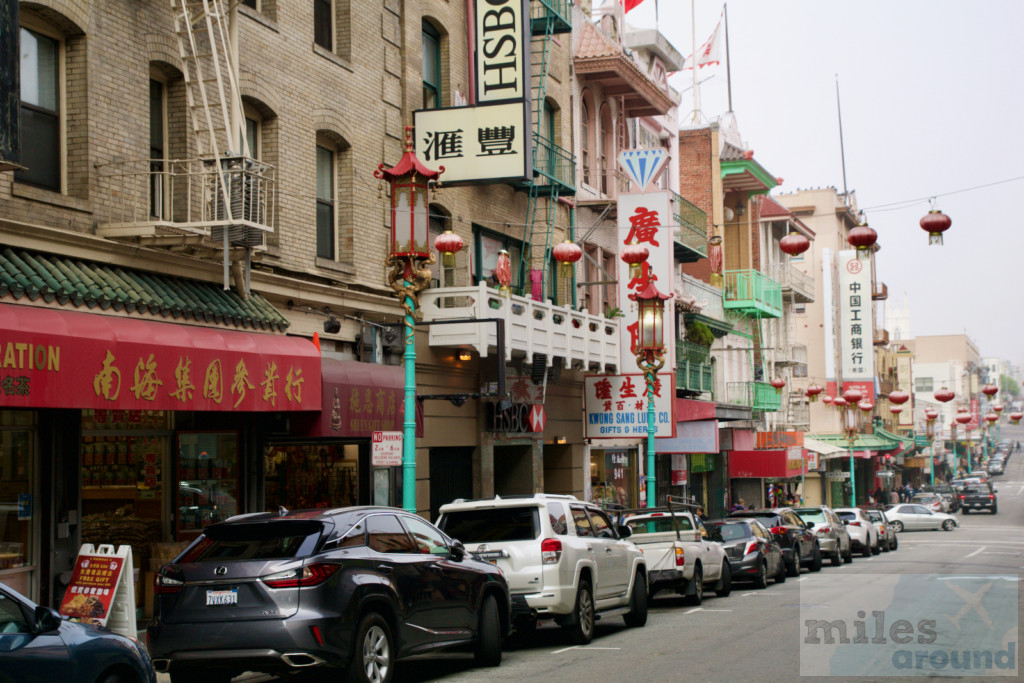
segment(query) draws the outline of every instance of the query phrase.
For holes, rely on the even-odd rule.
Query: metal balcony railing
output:
[[[273,167],[247,157],[233,156],[220,159],[197,159],[175,160],[148,159],[109,163],[98,167],[99,192],[108,213],[107,220],[100,220],[96,234],[107,238],[173,236],[206,238],[213,247],[219,244],[226,229],[231,245],[258,246],[263,244],[264,234],[274,232],[276,220],[276,182]]]
[[[722,290],[686,274],[679,274],[676,278],[675,291],[694,300],[699,307],[701,314],[722,321],[726,320],[724,309]]]
[[[767,382],[754,382],[728,382],[726,385],[727,403],[749,407],[754,411],[765,412],[773,412],[781,409],[781,394]]]
[[[619,365],[619,319],[612,319],[516,295],[503,296],[482,281],[477,286],[430,289],[420,295],[424,321],[449,320],[464,320],[466,324],[456,323],[429,327],[429,342],[431,346],[463,347],[474,346],[482,358],[488,355],[488,347],[497,347],[496,325],[473,322],[486,318],[498,318],[504,320],[506,347],[506,360],[511,360],[513,351],[521,352],[532,358],[534,354],[544,354],[550,359],[558,357],[564,359],[566,367],[574,364],[586,370],[606,371]]]
[[[792,402],[788,405],[784,421],[784,425],[795,427],[805,427],[810,424],[809,415],[809,405],[804,402]]]
[[[805,365],[807,364],[808,353],[807,346],[803,344],[793,342],[785,344],[781,347],[775,360],[776,365],[788,366]]]
[[[592,204],[614,203],[620,194],[625,194],[633,191],[633,184],[629,176],[619,169],[598,168],[598,169],[585,168],[581,166],[578,172],[584,186],[593,190],[578,189],[579,201]]]
[[[689,341],[676,341],[676,388],[701,393],[714,391],[714,381],[709,348]]]
[[[575,161],[570,151],[535,133],[534,138],[534,146],[533,163],[535,178],[534,182],[538,185],[549,185],[558,184],[560,194],[568,194],[575,193]]]
[[[675,192],[670,191],[672,202],[673,217],[676,221],[674,242],[702,258],[707,257],[708,250],[707,239],[707,218],[705,212]]]
[[[888,330],[884,329],[878,329],[874,331],[873,342],[875,346],[885,346],[889,344],[889,334]]]
[[[771,275],[780,285],[782,289],[791,291],[801,303],[812,303],[815,299],[815,284],[813,278],[790,264],[786,263],[774,263],[771,270]]]
[[[882,300],[886,300],[888,297],[888,292],[887,285],[883,282],[877,282],[873,289],[872,295],[872,299],[876,301]]]
[[[757,270],[734,270],[724,272],[724,309],[738,310],[746,314],[758,314],[765,317],[778,318],[782,317],[782,297],[780,284]]]
[[[544,35],[546,31],[546,25],[549,19],[552,23],[552,32],[557,33],[563,33],[571,31],[571,8],[572,4],[570,0],[533,0],[530,11],[531,21],[531,30],[534,35]]]

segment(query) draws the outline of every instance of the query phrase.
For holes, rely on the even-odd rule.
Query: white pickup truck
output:
[[[649,593],[651,597],[659,590],[672,590],[686,597],[688,604],[701,605],[705,589],[714,590],[719,597],[726,597],[731,592],[731,574],[730,565],[724,549],[720,543],[709,540],[708,532],[691,511],[681,509],[681,505],[670,500],[668,507],[620,511],[620,520],[632,531],[629,539],[643,550],[648,569]]]

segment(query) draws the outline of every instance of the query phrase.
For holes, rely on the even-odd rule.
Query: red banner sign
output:
[[[308,339],[145,321],[93,314],[0,304],[0,407],[44,407],[106,410],[273,411],[320,410],[320,354]]]
[[[58,611],[72,620],[99,625],[106,625],[124,563],[124,558],[110,555],[79,555],[73,573],[72,578]]]
[[[777,449],[795,447],[803,447],[804,443],[804,432],[788,431],[786,432],[757,432],[755,436],[755,449]]]

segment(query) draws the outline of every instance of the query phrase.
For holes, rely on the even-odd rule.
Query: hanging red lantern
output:
[[[1013,412],[1008,415],[1013,425],[1017,425],[1024,417],[1024,413],[1020,412]]]
[[[902,405],[908,401],[910,397],[908,393],[904,391],[898,390],[890,393],[888,397],[889,401],[894,404],[898,405]]]
[[[834,405],[834,400],[831,396],[827,395],[825,395],[822,399],[823,403],[827,405]]]
[[[774,387],[777,393],[781,393],[783,388],[784,388],[786,383],[783,379],[777,377],[770,381],[771,387]]]
[[[965,406],[959,406],[957,409],[957,413],[968,413],[970,412],[970,408]]]
[[[647,247],[638,244],[634,238],[631,243],[623,248],[621,256],[622,261],[629,265],[629,272],[630,278],[638,278],[641,274],[641,264],[647,260],[649,256],[649,251]]]
[[[996,413],[987,413],[984,418],[990,425],[998,421],[999,417]]]
[[[555,259],[559,262],[561,274],[564,279],[569,280],[573,277],[574,271],[574,264],[581,259],[583,253],[581,248],[576,244],[568,240],[566,240],[555,246],[552,252]]]
[[[925,416],[928,422],[935,422],[939,415],[938,411],[934,409],[927,409],[925,412]]]
[[[858,388],[850,388],[843,391],[842,397],[850,404],[855,404],[866,397],[864,395]]]
[[[859,402],[857,406],[861,411],[866,413],[871,412],[874,408],[873,402],[868,399],[864,399]]]
[[[920,219],[920,227],[924,230],[929,233],[929,245],[943,245],[943,233],[951,227],[951,218],[938,210],[934,209]]]
[[[987,384],[982,387],[981,391],[987,396],[990,401],[995,397],[999,390],[997,386],[993,384]]]
[[[896,405],[892,406],[890,406],[889,410],[895,417],[895,415],[899,415],[902,411],[903,410],[902,406]]]
[[[966,425],[972,421],[972,415],[969,413],[958,413],[955,418],[956,422],[962,425]]]
[[[943,403],[947,403],[955,398],[955,392],[944,387],[938,391],[933,394],[934,398],[939,401]]]
[[[791,256],[797,256],[807,251],[810,245],[810,241],[807,237],[800,233],[795,232],[787,235],[780,240],[780,249],[785,253]]]
[[[877,232],[864,223],[861,223],[850,231],[847,237],[849,244],[856,248],[858,259],[868,254],[877,241]]]
[[[510,253],[502,248],[499,252],[495,269],[495,276],[499,285],[499,293],[503,296],[508,296],[510,292],[510,287],[512,279]]]
[[[455,268],[455,254],[462,250],[464,246],[464,241],[462,237],[455,233],[449,228],[435,238],[434,245],[438,252],[442,253],[442,268]]]
[[[836,407],[843,408],[848,406],[849,402],[841,396],[832,399],[832,405]]]
[[[805,392],[805,396],[809,399],[810,402],[814,402],[818,400],[819,395],[824,391],[824,388],[817,384],[813,384],[808,386]],[[831,402],[831,398],[826,396],[825,398],[829,398],[829,402]]]
[[[993,406],[992,404],[992,409],[995,413],[999,414],[1004,410],[1004,406],[1001,404],[994,404]]]

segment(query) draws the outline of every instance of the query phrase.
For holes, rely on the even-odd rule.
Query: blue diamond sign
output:
[[[620,165],[639,187],[639,191],[643,192],[647,186],[658,174],[668,160],[668,154],[666,149],[644,149],[626,150],[621,152],[618,159]]]

